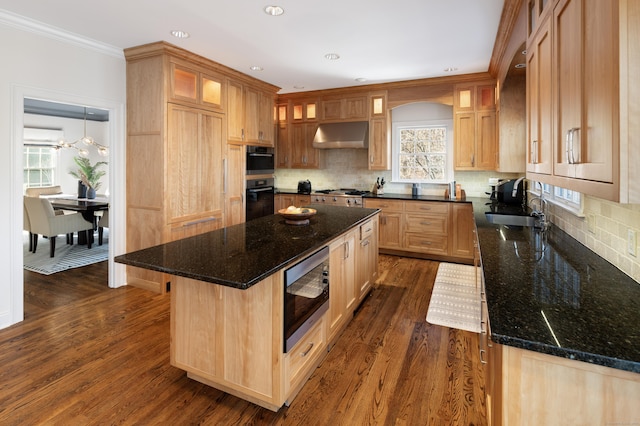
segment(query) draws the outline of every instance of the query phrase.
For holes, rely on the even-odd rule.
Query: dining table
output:
[[[101,211],[109,210],[109,204],[108,200],[98,199],[76,198],[71,197],[67,198],[55,197],[48,197],[54,210],[63,210],[80,212],[85,220],[93,224],[93,229],[97,229],[97,223],[96,212]],[[86,231],[78,233],[78,244],[92,244],[94,239],[93,232]]]

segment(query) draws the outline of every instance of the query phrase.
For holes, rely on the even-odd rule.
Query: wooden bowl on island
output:
[[[318,212],[315,209],[303,207],[297,208],[295,206],[291,206],[286,209],[282,209],[278,210],[278,214],[284,217],[285,223],[293,225],[304,225],[309,223],[309,219]]]

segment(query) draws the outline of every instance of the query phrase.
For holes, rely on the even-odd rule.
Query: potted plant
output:
[[[71,175],[79,179],[82,184],[86,186],[86,198],[93,199],[96,195],[96,190],[100,188],[101,184],[100,180],[107,172],[103,170],[98,170],[101,166],[109,164],[104,161],[99,161],[92,165],[89,159],[84,157],[79,157],[75,156],[73,161],[78,165],[78,170],[69,171]],[[79,190],[79,197],[82,197]]]

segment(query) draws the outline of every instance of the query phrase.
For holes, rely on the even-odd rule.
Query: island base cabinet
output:
[[[502,365],[501,416],[496,416],[492,425],[543,425],[596,424],[600,425],[615,424],[637,424],[640,420],[640,405],[637,400],[640,393],[640,374],[591,364],[504,345],[496,345],[502,352],[501,361]]]
[[[284,403],[286,397],[283,388],[283,352],[282,329],[283,295],[282,272],[275,274],[246,290],[238,289],[181,277],[174,277],[171,294],[171,365],[186,371],[191,378],[274,411],[278,410]]]

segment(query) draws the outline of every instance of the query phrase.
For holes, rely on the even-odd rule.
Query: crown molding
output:
[[[124,59],[123,50],[117,47],[88,38],[79,35],[41,22],[4,10],[0,10],[0,24],[4,25],[66,43],[75,45],[84,48],[115,57]]]

